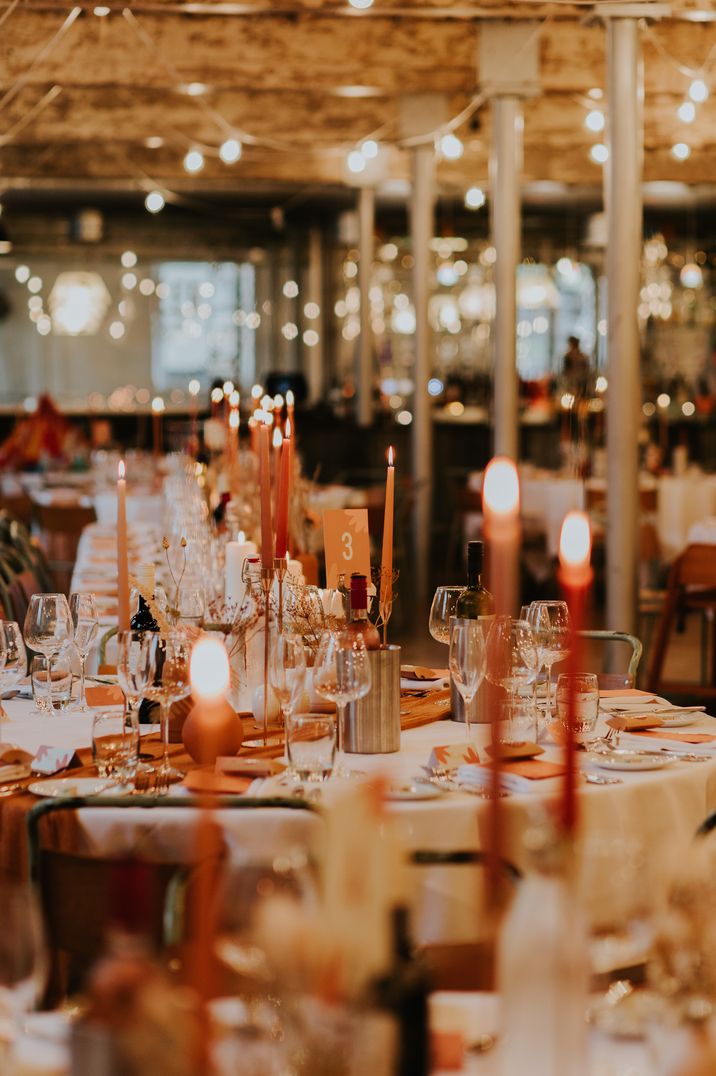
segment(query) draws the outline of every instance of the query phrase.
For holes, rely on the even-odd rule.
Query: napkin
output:
[[[519,793],[525,793],[535,790],[534,782],[563,775],[566,769],[564,765],[539,759],[526,759],[505,764],[501,767],[500,778],[501,783],[507,790]],[[491,766],[473,765],[461,766],[458,770],[458,778],[468,784],[478,787],[489,787],[492,781]]]
[[[124,706],[124,695],[119,685],[99,685],[89,686],[86,687],[86,696],[88,705],[93,708],[103,707]]]
[[[433,681],[447,678],[450,672],[446,669],[435,669],[421,666],[401,665],[401,678],[412,681]]]
[[[691,732],[675,732],[659,729],[658,732],[647,731],[632,733],[622,736],[620,743],[632,746],[639,744],[644,745],[644,741],[648,741],[651,746],[668,748],[669,750],[678,751],[680,746],[689,754],[689,746],[698,745],[707,753],[716,752],[716,736],[705,733]]]
[[[656,713],[652,714],[629,714],[611,717],[606,722],[607,725],[619,731],[632,732],[643,731],[661,727],[663,723]]]

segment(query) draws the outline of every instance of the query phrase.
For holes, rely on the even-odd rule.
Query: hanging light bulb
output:
[[[709,90],[707,85],[703,79],[697,78],[692,81],[688,91],[690,99],[694,102],[699,103],[703,102],[709,97]]]
[[[475,185],[466,191],[464,202],[467,208],[476,210],[485,205],[486,201],[485,191]]]
[[[591,131],[597,133],[605,129],[605,117],[603,112],[598,109],[592,109],[585,118],[585,126]]]
[[[464,146],[460,139],[453,133],[447,133],[440,138],[439,146],[440,152],[443,157],[448,160],[457,160],[461,158],[464,152]]]
[[[348,0],[350,6],[358,10],[365,10],[371,7],[374,1],[375,0]]]
[[[354,174],[360,174],[366,169],[366,159],[360,150],[353,150],[348,154],[347,161],[347,166],[349,171]]]
[[[368,139],[361,142],[360,150],[363,156],[367,160],[371,160],[377,158],[379,150],[378,143],[373,139]]]
[[[148,193],[145,199],[145,207],[149,213],[155,214],[161,211],[165,205],[165,199],[162,193],[156,189]]]
[[[602,143],[598,143],[591,147],[590,156],[595,163],[602,164],[606,163],[609,157],[609,152],[607,146]]]
[[[685,161],[691,155],[691,149],[686,143],[681,142],[674,144],[671,148],[671,154],[676,160]]]
[[[237,162],[242,157],[242,146],[240,142],[234,138],[229,138],[223,142],[219,150],[220,159],[226,164],[232,164]]]
[[[694,103],[690,101],[684,101],[679,107],[677,111],[678,118],[683,122],[690,123],[694,121],[696,113],[696,109]]]
[[[202,153],[198,150],[192,149],[185,155],[183,163],[184,169],[191,174],[195,174],[201,171],[204,166],[204,158]]]

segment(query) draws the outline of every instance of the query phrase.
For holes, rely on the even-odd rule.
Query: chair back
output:
[[[629,633],[609,630],[590,629],[580,631],[579,636],[586,640],[596,641],[607,644],[622,643],[627,644],[631,651],[627,669],[624,673],[606,672],[597,673],[600,690],[616,690],[622,688],[632,688],[636,685],[639,667],[643,651],[643,647],[639,638]]]

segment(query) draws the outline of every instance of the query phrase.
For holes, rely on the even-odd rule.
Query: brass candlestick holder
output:
[[[268,736],[269,675],[270,620],[270,602],[274,571],[273,567],[262,566],[261,581],[264,598],[264,684],[263,707],[263,744],[267,746]]]
[[[281,634],[283,630],[283,592],[284,580],[287,573],[287,563],[285,558],[279,557],[274,557],[273,564],[273,572],[274,576],[278,581],[278,633]]]
[[[383,646],[387,646],[387,628],[392,612],[394,602],[397,594],[394,590],[394,586],[399,576],[399,570],[393,569],[390,573],[385,569],[381,568],[372,570],[372,580],[377,590],[378,602],[378,616],[375,625],[382,630],[382,638]]]

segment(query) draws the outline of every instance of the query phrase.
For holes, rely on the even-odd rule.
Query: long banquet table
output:
[[[698,826],[716,805],[716,750],[706,762],[675,761],[663,770],[616,774],[622,783],[607,786],[581,785],[580,800],[582,831],[588,835],[636,837],[648,852],[652,872],[679,861],[680,851],[691,842]],[[79,851],[120,854],[141,846],[143,853],[158,857],[190,857],[196,810],[162,809],[160,804],[150,811],[139,808],[82,808],[74,819],[55,823],[50,840]],[[404,849],[461,850],[485,847],[489,802],[467,792],[448,792],[426,801],[390,801],[387,806]],[[475,936],[475,877],[463,867],[413,868],[420,940],[451,940]],[[230,847],[240,854],[277,854],[297,845],[313,846],[320,837],[320,819],[312,813],[259,807],[254,811],[220,811],[220,822]],[[6,702],[9,720],[1,724],[2,740],[34,753],[41,744],[78,748],[87,763],[93,712],[37,716],[30,701],[17,698]],[[395,784],[417,775],[435,746],[464,743],[465,726],[447,719],[403,731],[400,753],[388,755],[345,755],[345,765],[359,774],[384,774]],[[541,809],[558,799],[563,781],[558,777],[530,782],[530,790],[501,800],[505,829],[505,855],[519,867],[525,864],[522,834]],[[25,867],[24,827],[28,810],[37,799],[26,791],[0,799],[0,867],[19,874]],[[253,784],[247,795],[292,797],[293,788],[271,779]],[[483,759],[488,726],[475,726],[474,740]],[[194,766],[179,744],[171,747],[179,765],[187,769]],[[705,716],[687,731],[716,731],[713,719]],[[562,749],[546,742],[544,758],[559,762]],[[336,777],[325,785],[324,803],[329,811],[332,791],[341,781]],[[158,753],[156,731],[149,732],[151,751]],[[716,744],[695,746],[694,751],[711,753]]]

